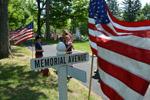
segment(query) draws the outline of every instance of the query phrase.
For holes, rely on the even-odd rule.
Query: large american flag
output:
[[[10,40],[14,42],[15,45],[18,45],[32,38],[33,36],[33,22],[30,23],[23,28],[19,29],[17,29],[17,30],[10,33]]]
[[[143,100],[143,98],[146,92],[149,85],[150,79],[150,20],[146,20],[141,22],[130,22],[120,21],[113,16],[109,10],[105,1],[106,0],[90,0],[89,13],[89,25],[88,23],[89,31],[89,36],[91,48],[94,54],[97,55],[98,61],[98,68],[100,76],[99,82],[100,84],[101,89],[106,98],[112,100]]]

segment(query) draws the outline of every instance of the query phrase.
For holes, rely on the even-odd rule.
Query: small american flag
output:
[[[33,36],[33,22],[29,23],[26,27],[19,29],[15,30],[17,31],[11,32],[10,39],[10,40],[14,42],[15,45],[18,45],[32,38]]]
[[[143,98],[146,92],[149,85],[150,79],[150,20],[146,20],[141,22],[130,22],[120,21],[117,19],[110,13],[106,3],[105,0],[90,0],[89,13],[89,25],[88,23],[89,31],[89,35],[90,43],[92,51],[96,56],[97,54],[98,62],[98,66],[100,77],[99,81],[101,89],[102,90],[104,95],[107,99],[114,100],[143,100]]]

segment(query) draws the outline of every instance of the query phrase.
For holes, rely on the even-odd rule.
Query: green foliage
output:
[[[73,32],[74,33],[75,32],[75,28],[78,27],[80,28],[80,32],[83,34],[87,34],[88,28],[87,29],[88,14],[88,7],[89,3],[88,5],[89,1],[87,0],[72,0],[72,10],[70,20],[71,18],[71,29]]]
[[[118,0],[106,0],[107,3],[110,10],[115,17],[120,17],[121,11],[120,13],[119,5],[117,1]]]
[[[85,22],[84,23],[80,25],[80,31],[82,35],[87,35],[88,33],[88,25],[87,21]]]
[[[9,4],[8,8],[9,12],[9,26],[10,30],[13,30],[20,27],[25,25],[31,21],[33,20],[33,16],[36,16],[37,12],[36,14],[37,9],[36,11],[36,6],[34,0],[9,0]]]
[[[141,21],[145,20],[145,17],[143,13],[141,13],[138,17],[137,15],[136,21]]]
[[[51,0],[50,7],[50,17],[49,15],[50,19],[50,23],[53,27],[58,28],[65,28],[63,27],[67,26],[67,22],[69,18],[71,11],[70,7],[71,9],[71,1],[69,0]]]
[[[88,0],[72,0],[72,5],[73,3],[72,8],[71,16],[72,22],[73,24],[74,22],[73,26],[78,26],[84,22],[88,21],[87,20],[88,12]]]
[[[146,4],[142,10],[142,11],[144,15],[145,19],[150,20],[150,3],[148,4],[147,2]]]
[[[82,34],[86,34],[88,30],[87,24],[88,18],[88,10],[89,0],[50,0],[49,23],[51,28],[52,26],[53,30],[59,29],[63,29],[65,28],[70,29],[74,31],[76,27],[79,27]],[[9,0],[9,26],[10,30],[13,30],[20,27],[25,25],[31,21],[34,20],[34,30],[38,29],[37,28],[37,13],[38,13],[37,9],[37,5],[36,0]],[[120,19],[121,14],[122,16],[125,20],[130,22],[133,21],[138,21],[146,19],[150,19],[150,4],[146,4],[142,10],[141,9],[141,4],[139,0],[124,0],[123,4],[124,6],[122,10],[124,11],[122,12],[120,12],[121,10],[118,6],[117,0],[107,0],[107,3],[113,15]],[[46,0],[41,0],[41,6],[42,4],[41,13],[41,32],[44,33],[46,28],[45,25],[45,17],[46,19],[45,10],[45,4]]]
[[[141,2],[138,0],[124,0],[123,3],[124,4],[123,15],[124,20],[129,21],[127,22],[132,22],[136,20],[136,18],[140,11],[141,7]]]
[[[88,0],[51,0],[50,3],[49,20],[49,25],[55,29],[64,29],[62,28],[72,29],[78,26],[79,28],[81,25],[81,31],[83,31],[83,33],[87,33],[87,29],[86,24],[87,26],[88,8]],[[13,30],[25,25],[34,19],[35,24],[34,26],[36,30],[37,28],[37,13],[38,13],[37,9],[37,5],[35,0],[10,0],[9,3],[9,24],[10,30]],[[45,11],[45,4],[46,0],[42,0],[41,3],[42,7],[41,8],[41,22],[40,24],[42,28],[41,27],[41,32],[44,33],[45,33],[45,16],[46,18]]]

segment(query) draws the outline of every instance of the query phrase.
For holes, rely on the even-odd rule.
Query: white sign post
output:
[[[37,69],[52,68],[56,69],[58,72],[58,80],[59,100],[68,100],[67,95],[67,77],[68,75],[77,79],[83,82],[86,82],[86,72],[73,67],[68,66],[71,64],[72,64],[84,62],[89,60],[89,54],[87,53],[76,53],[74,54],[68,54],[55,56],[49,57],[45,57],[41,58],[31,59],[31,69],[33,70]]]

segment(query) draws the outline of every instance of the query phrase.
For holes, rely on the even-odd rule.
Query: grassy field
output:
[[[31,53],[27,48],[23,47],[12,47],[13,55],[15,57],[0,60],[0,100],[58,100],[58,91],[57,76],[52,69],[51,69],[50,73],[52,74],[48,77],[42,77],[42,75],[38,72],[31,71],[30,67],[29,62],[31,58]],[[87,100],[88,93],[88,89],[84,87],[77,81],[73,79],[72,78],[68,84],[68,100]],[[100,97],[92,93],[91,100],[100,100]]]
[[[89,41],[82,41],[84,42],[80,41],[81,42],[76,41],[73,43],[75,50],[77,50],[91,53],[90,44],[89,46]]]

